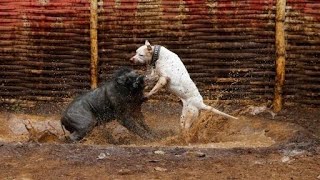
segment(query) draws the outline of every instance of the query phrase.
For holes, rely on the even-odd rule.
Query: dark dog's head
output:
[[[132,93],[138,92],[142,92],[144,88],[144,76],[142,75],[137,74],[135,71],[129,68],[121,68],[121,69],[115,72],[114,77],[115,80],[118,85],[127,89]]]

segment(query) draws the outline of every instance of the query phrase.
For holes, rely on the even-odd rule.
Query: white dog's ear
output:
[[[147,45],[147,50],[149,51],[153,50],[152,49],[151,45],[148,40],[146,40],[145,43],[146,47]]]
[[[153,50],[152,49],[151,45],[147,45],[147,50],[149,51]]]

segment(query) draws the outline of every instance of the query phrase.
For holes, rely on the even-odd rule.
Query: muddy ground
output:
[[[316,179],[320,179],[320,108],[292,107],[287,107],[280,113],[275,115],[262,105],[252,106],[224,106],[213,104],[221,110],[239,117],[239,120],[226,119],[207,112],[202,112],[198,120],[186,136],[182,136],[179,130],[179,117],[181,108],[178,103],[147,102],[143,108],[147,123],[160,135],[161,139],[151,142],[146,141],[131,133],[115,122],[110,123],[105,127],[98,127],[83,141],[77,144],[64,144],[58,140],[64,136],[59,123],[60,113],[64,106],[50,110],[37,108],[33,110],[2,110],[0,114],[0,162],[0,179]]]

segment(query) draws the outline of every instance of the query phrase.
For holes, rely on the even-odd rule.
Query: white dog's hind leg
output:
[[[153,88],[147,95],[146,97],[149,98],[149,97],[157,92],[168,83],[169,79],[168,77],[160,77],[157,83]]]
[[[182,129],[187,130],[191,127],[194,121],[199,115],[199,111],[197,107],[190,105],[184,105],[182,110],[182,114],[180,118],[180,124]]]
[[[220,111],[210,106],[206,105],[203,103],[202,104],[200,108],[206,110],[210,111],[223,116],[234,119],[239,119],[235,117]]]

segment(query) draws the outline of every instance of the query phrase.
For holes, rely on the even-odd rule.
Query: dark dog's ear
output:
[[[126,75],[122,75],[118,77],[117,76],[116,81],[117,83],[123,85],[125,85],[127,78],[127,76]]]
[[[136,88],[144,86],[144,76],[142,75],[140,76],[138,76],[135,81],[133,85],[134,88]]]
[[[141,83],[143,83],[145,76],[141,75],[138,77],[137,76],[137,81]]]

